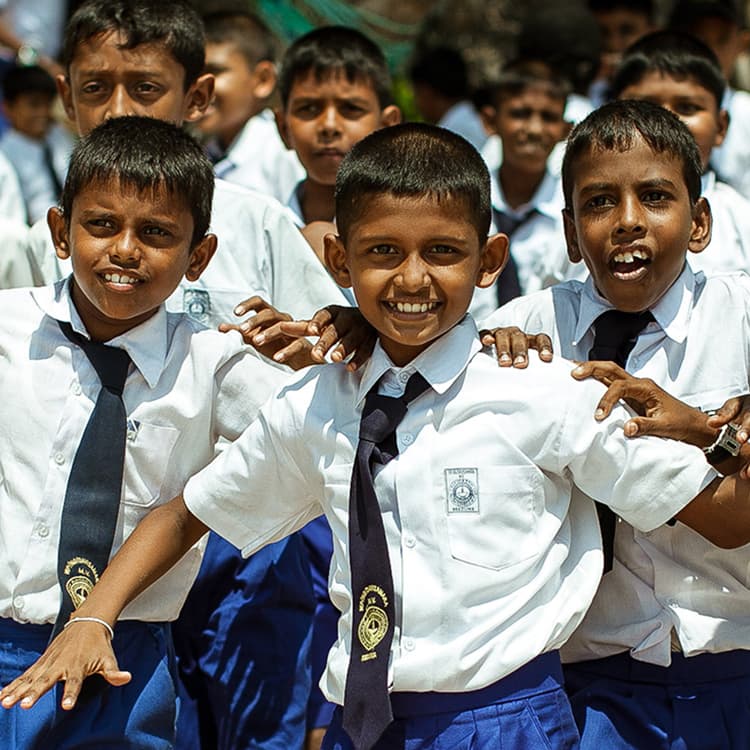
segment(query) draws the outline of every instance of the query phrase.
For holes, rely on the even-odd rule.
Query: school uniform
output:
[[[585,619],[562,650],[568,683],[585,748],[619,748],[704,747],[743,748],[750,746],[750,726],[744,709],[736,710],[736,702],[750,701],[750,642],[747,620],[750,603],[750,581],[747,575],[747,548],[722,550],[680,522],[644,532],[621,520],[616,528],[613,569],[605,575]],[[726,399],[749,392],[750,352],[750,281],[742,274],[706,276],[687,267],[651,311],[655,319],[639,336],[625,367],[634,376],[648,377],[690,405],[704,409],[719,408]],[[529,332],[544,331],[551,336],[555,351],[565,357],[585,361],[594,339],[592,325],[598,315],[611,307],[590,282],[570,282],[508,304],[484,323],[489,326],[515,324]],[[720,333],[722,346],[713,346]]]
[[[99,378],[82,349],[70,343],[57,321],[69,322],[76,332],[88,336],[71,300],[68,279],[52,287],[4,291],[2,297],[4,314],[0,334],[0,378],[4,396],[0,410],[4,427],[0,440],[0,504],[4,510],[0,519],[0,560],[5,574],[0,581],[0,679],[4,685],[33,663],[45,649],[60,607],[61,594],[57,571],[63,500],[73,459],[101,388]],[[242,344],[239,336],[203,330],[184,315],[171,314],[162,307],[147,321],[109,342],[126,350],[132,360],[123,395],[128,420],[121,502],[112,548],[113,555],[146,513],[180,493],[186,479],[214,458],[221,441],[234,439],[253,418],[262,399],[287,376]],[[174,668],[168,622],[176,618],[199,567],[205,541],[192,548],[160,581],[146,590],[127,607],[115,627],[114,647],[122,667],[134,671],[134,688],[98,690],[94,702],[65,713],[59,707],[60,694],[30,711],[13,710],[0,712],[0,744],[3,748],[62,747],[66,737],[84,735],[93,746],[163,748],[173,742],[176,716]]]
[[[462,100],[450,107],[440,119],[437,125],[460,135],[472,144],[477,150],[481,150],[487,139],[488,135],[478,111],[470,101]]]
[[[620,408],[602,425],[589,417],[604,388],[595,383],[577,384],[569,375],[570,363],[531,363],[526,371],[498,368],[492,356],[481,352],[474,321],[468,316],[405,367],[395,368],[378,344],[368,364],[354,374],[334,365],[305,373],[264,406],[257,421],[213,463],[189,482],[183,496],[191,511],[247,553],[298,529],[324,511],[332,530],[334,553],[329,584],[331,599],[342,614],[321,687],[329,700],[342,705],[351,645],[353,599],[348,558],[348,495],[363,400],[374,386],[387,395],[398,395],[416,370],[432,387],[411,404],[395,435],[400,454],[375,476],[375,489],[382,512],[395,590],[395,626],[388,677],[393,702],[410,714],[413,693],[430,693],[430,716],[457,709],[474,695],[560,647],[578,624],[597,588],[602,561],[594,504],[572,489],[574,480],[589,495],[602,498],[644,530],[659,527],[715,476],[698,449],[660,440],[627,441],[618,433],[627,413]],[[547,664],[538,685],[500,700],[530,713],[543,692],[556,706],[551,724],[542,729],[532,720],[527,742],[572,748],[577,741],[553,665]],[[407,743],[425,722],[405,720]],[[496,716],[490,738],[475,747],[498,747]],[[439,747],[430,740],[409,747]]]
[[[13,166],[4,154],[0,153],[0,218],[26,225],[26,212],[18,177]]]
[[[278,132],[273,113],[270,109],[266,109],[249,119],[227,149],[222,152],[214,141],[210,141],[208,147],[209,154],[215,162],[214,169],[217,177],[224,180],[273,197],[280,201],[284,201],[298,181],[304,177],[304,170],[294,151],[286,148]]]
[[[709,275],[716,273],[739,271],[750,273],[750,202],[729,185],[718,180],[715,172],[709,170],[702,178],[702,194],[709,202],[713,219],[710,244],[700,253],[688,253],[688,261],[694,271],[703,271]]]
[[[730,184],[747,199],[750,200],[750,93],[726,87],[721,107],[729,113],[730,122],[724,142],[712,150],[710,160],[711,166],[718,174],[722,180]]]

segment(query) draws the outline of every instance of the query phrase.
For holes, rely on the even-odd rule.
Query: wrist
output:
[[[80,623],[88,622],[95,623],[104,627],[109,635],[111,641],[114,636],[114,631],[112,625],[103,619],[95,616],[75,616],[70,618],[68,622],[63,626],[63,630],[67,629],[69,626]]]
[[[40,55],[37,49],[23,42],[18,48],[16,52],[16,63],[20,66],[32,66],[38,64]]]

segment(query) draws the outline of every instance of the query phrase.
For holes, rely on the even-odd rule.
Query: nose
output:
[[[135,233],[130,231],[123,231],[117,236],[109,253],[111,261],[116,264],[125,267],[133,267],[138,265],[141,255],[141,250],[139,241]]]
[[[114,88],[108,103],[105,114],[104,119],[109,119],[136,114],[133,109],[131,100],[124,86],[120,85]]]
[[[527,133],[536,136],[540,135],[543,130],[543,124],[541,115],[537,113],[533,113],[527,118],[526,125]]]
[[[321,113],[318,124],[321,135],[325,135],[329,136],[338,134],[340,132],[340,128],[338,112],[334,105],[326,106]]]
[[[423,260],[419,256],[409,255],[404,261],[394,281],[396,287],[401,291],[412,294],[418,292],[431,284],[431,278],[424,264]]]
[[[615,228],[615,232],[618,236],[644,233],[645,229],[645,222],[642,207],[636,196],[624,196],[620,203],[620,209]]]

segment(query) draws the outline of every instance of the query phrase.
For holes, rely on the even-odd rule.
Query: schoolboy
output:
[[[368,364],[354,374],[337,365],[311,370],[270,399],[253,425],[169,505],[149,515],[78,613],[113,623],[125,602],[172,563],[206,528],[202,519],[210,520],[247,553],[326,512],[335,538],[330,590],[341,614],[338,641],[330,653],[324,687],[329,697],[345,707],[336,714],[323,748],[353,747],[340,723],[345,720],[358,748],[458,747],[468,735],[476,748],[576,747],[578,741],[560,686],[556,652],[580,619],[599,582],[601,560],[594,508],[580,491],[600,497],[646,530],[676,515],[721,544],[740,544],[748,539],[748,513],[735,483],[713,481],[700,449],[660,440],[627,441],[620,433],[625,410],[599,424],[586,413],[603,391],[598,383],[572,381],[567,364],[531,364],[525,372],[497,368],[492,357],[481,351],[474,322],[466,314],[475,284],[490,285],[505,261],[508,241],[501,235],[485,238],[490,224],[489,176],[479,156],[467,142],[446,130],[413,124],[378,130],[356,145],[344,161],[337,180],[338,236],[326,239],[327,261],[341,283],[352,283],[364,317],[377,329],[379,341]],[[2,691],[2,704],[29,703],[66,673],[65,702],[75,703],[78,678],[90,670],[76,654],[83,644],[112,680],[126,679],[111,655],[106,631],[100,622],[78,622],[59,637],[25,684],[13,683]],[[376,470],[369,514],[366,445],[373,420],[381,423],[396,402],[409,398],[402,420],[371,454]],[[730,530],[710,507],[726,492],[735,521]],[[390,689],[390,701],[376,717],[365,713]],[[391,705],[396,719],[378,740]],[[673,499],[695,493],[709,485],[693,503]],[[359,554],[363,543],[375,548],[363,559]],[[366,711],[360,720],[349,716],[352,709]],[[415,373],[424,391],[414,396]],[[367,584],[352,592],[352,578]],[[361,673],[373,667],[379,678]],[[393,584],[393,598],[382,587]]]
[[[276,548],[246,560],[220,538],[212,535],[188,604],[174,629],[182,676],[190,674],[191,692],[204,696],[196,705],[205,748],[241,746],[259,737],[266,748],[285,748],[302,742],[303,733],[308,679],[307,646],[296,629],[313,612],[310,584],[303,574],[304,550],[298,537],[287,539]],[[212,76],[204,72],[203,22],[184,0],[86,0],[73,15],[67,27],[63,55],[66,76],[57,79],[64,107],[82,135],[107,118],[119,115],[142,114],[177,123],[198,121],[211,100]],[[217,179],[211,224],[220,248],[202,278],[182,282],[166,305],[172,310],[183,311],[211,327],[234,318],[234,307],[254,293],[279,310],[304,318],[326,303],[346,301],[305,243],[284,208],[272,199]],[[196,713],[182,710],[179,743],[187,749],[199,741],[199,732],[185,723]],[[239,672],[232,667],[238,652],[257,669]],[[269,599],[279,603],[272,611],[266,604]],[[52,279],[61,270],[53,268]]]
[[[26,210],[26,217],[29,224],[46,218],[47,210],[58,202],[73,141],[68,132],[54,121],[52,110],[56,95],[55,80],[43,69],[37,66],[10,68],[2,78],[3,107],[10,126],[0,137],[0,149],[12,164],[18,175]]]
[[[713,50],[719,61],[724,76],[727,82],[733,81],[737,61],[740,54],[747,51],[750,37],[747,25],[745,4],[739,0],[680,0],[673,5],[668,22],[669,28],[689,33],[702,41]],[[721,177],[741,193],[746,198],[750,200],[750,131],[750,94],[727,85],[721,105],[729,114],[729,127],[723,143],[713,151],[711,161],[713,167]]]
[[[700,194],[701,156],[687,128],[671,113],[648,102],[622,100],[603,106],[577,127],[570,136],[563,169],[566,232],[571,260],[584,260],[592,276],[584,283],[571,281],[511,303],[484,322],[487,326],[514,324],[526,330],[545,330],[561,356],[581,361],[590,358],[599,330],[612,310],[634,313],[649,311],[653,319],[631,339],[632,352],[624,351],[623,366],[631,374],[649,378],[692,406],[707,410],[719,408],[727,398],[749,392],[750,352],[747,333],[750,316],[750,285],[743,274],[707,277],[686,264],[686,253],[703,251],[710,239],[710,211]],[[644,533],[622,519],[616,526],[613,569],[605,574],[589,613],[563,649],[567,685],[582,736],[582,747],[645,750],[672,746],[746,748],[750,742],[750,723],[744,710],[750,689],[750,655],[745,614],[750,603],[744,550],[717,547],[678,520]],[[722,347],[712,346],[720,330]]]
[[[501,138],[502,146],[502,161],[498,169],[492,171],[492,211],[494,228],[510,237],[511,262],[489,293],[476,294],[471,310],[476,319],[482,319],[494,309],[516,296],[532,292],[565,278],[565,268],[574,268],[567,260],[561,214],[562,194],[559,176],[551,173],[548,168],[548,159],[556,145],[566,137],[570,127],[564,116],[570,85],[542,62],[530,60],[509,63],[492,91],[492,106],[486,106],[482,112],[486,127]],[[511,281],[514,270],[517,278]]]
[[[334,192],[336,175],[342,159],[355,143],[374,130],[400,122],[400,111],[392,102],[390,75],[385,58],[379,47],[357,30],[341,26],[330,26],[316,29],[301,37],[290,46],[283,57],[279,77],[279,92],[282,104],[276,115],[279,131],[287,146],[295,151],[307,174],[295,188],[287,202],[301,227],[315,221],[333,221],[335,216]]]
[[[613,81],[612,92],[616,98],[644,99],[668,108],[685,123],[698,144],[703,170],[701,193],[710,203],[713,221],[711,246],[705,252],[691,257],[690,262],[695,269],[707,272],[726,271],[750,271],[750,203],[731,187],[720,181],[709,165],[713,148],[722,143],[727,131],[727,113],[721,107],[725,83],[715,55],[700,41],[682,32],[662,31],[646,36],[629,49]]]
[[[276,86],[276,41],[264,23],[251,13],[212,13],[204,18],[206,37],[206,71],[215,77],[213,97],[203,117],[195,124],[198,131],[208,138],[207,147],[214,164],[217,177],[272,196],[285,202],[304,172],[294,152],[287,149],[280,138],[269,103]]]
[[[234,439],[254,416],[261,401],[287,375],[266,363],[236,335],[205,330],[183,314],[167,313],[164,303],[185,274],[196,280],[216,250],[216,236],[208,234],[213,184],[212,167],[199,144],[177,126],[151,118],[114,118],[93,131],[75,148],[59,208],[50,209],[49,222],[57,253],[72,260],[73,275],[51,287],[2,291],[3,317],[1,336],[3,514],[0,529],[4,575],[0,584],[0,670],[4,682],[23,671],[47,645],[59,612],[66,606],[71,580],[62,589],[63,531],[73,520],[67,493],[73,493],[74,473],[103,390],[91,349],[124,350],[131,359],[123,389],[124,479],[113,487],[119,514],[109,538],[94,522],[102,513],[92,511],[86,539],[101,538],[104,555],[120,546],[144,514],[184,485],[185,480],[213,458],[222,441]],[[200,564],[203,544],[193,547],[164,580],[133,603],[114,636],[114,648],[132,657],[133,686],[118,696],[103,688],[90,691],[87,712],[62,712],[49,700],[29,712],[0,714],[0,745],[5,748],[92,746],[100,747],[159,748],[173,746],[176,720],[175,679],[169,622],[177,616]],[[78,588],[91,588],[99,574],[73,553]],[[95,468],[103,474],[117,471],[117,451],[106,464]]]

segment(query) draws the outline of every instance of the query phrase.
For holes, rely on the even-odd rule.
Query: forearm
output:
[[[190,513],[180,495],[168,503],[153,510],[140,523],[111,561],[85,602],[74,613],[74,617],[95,616],[114,624],[127,604],[169,570],[208,529],[203,523]]]

